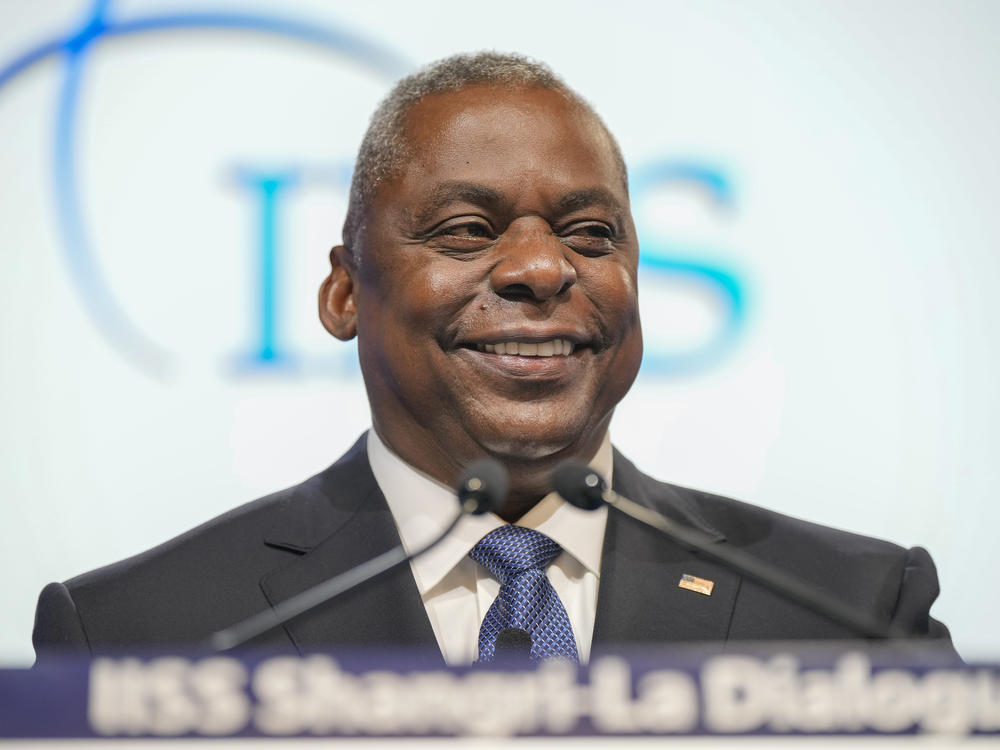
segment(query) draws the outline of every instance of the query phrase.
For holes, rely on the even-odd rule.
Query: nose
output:
[[[566,257],[566,248],[552,232],[547,222],[541,219],[526,219],[521,227],[516,221],[509,226],[497,246],[500,258],[490,273],[490,284],[496,294],[507,299],[523,299],[544,301],[568,291],[577,279],[576,269]]]

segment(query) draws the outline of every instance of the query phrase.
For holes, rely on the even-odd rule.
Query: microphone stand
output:
[[[884,624],[868,614],[845,604],[795,577],[736,548],[712,544],[708,536],[695,529],[686,528],[659,513],[608,489],[603,492],[605,502],[623,513],[659,531],[671,539],[716,561],[784,597],[832,620],[866,637],[882,639],[904,638],[908,635],[896,626]]]
[[[385,573],[426,553],[440,543],[467,513],[459,512],[443,532],[427,544],[410,554],[406,553],[402,546],[397,546],[337,576],[322,582],[243,621],[213,634],[209,642],[212,649],[218,651],[229,650],[326,602],[365,582]]]
[[[213,634],[207,645],[218,652],[233,648],[314,608],[364,583],[428,552],[446,538],[465,515],[476,515],[498,510],[506,499],[509,486],[509,477],[505,468],[494,459],[482,458],[470,463],[460,477],[456,489],[460,510],[442,532],[428,543],[409,554],[399,545],[341,574],[328,579],[241,622]]]
[[[557,492],[568,502],[582,509],[591,510],[606,504],[658,531],[670,539],[717,562],[789,600],[825,617],[866,637],[881,639],[906,639],[910,635],[898,626],[883,623],[868,613],[848,605],[776,567],[735,547],[715,544],[712,538],[699,530],[681,525],[658,512],[617,493],[608,487],[603,477],[582,462],[567,460],[558,466],[552,476],[552,483]]]

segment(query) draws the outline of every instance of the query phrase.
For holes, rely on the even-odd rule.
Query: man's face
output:
[[[473,86],[424,98],[409,111],[407,122],[408,161],[399,175],[380,184],[365,221],[358,271],[350,271],[361,364],[377,431],[396,452],[431,475],[449,483],[468,460],[488,453],[510,464],[548,457],[591,456],[598,448],[614,408],[635,379],[642,351],[636,289],[638,247],[622,172],[598,123],[559,94],[545,89]]]

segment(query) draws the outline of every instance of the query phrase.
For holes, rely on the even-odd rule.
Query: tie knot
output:
[[[530,529],[513,525],[505,525],[494,530],[482,538],[472,549],[469,554],[472,559],[486,567],[501,583],[505,584],[522,573],[531,569],[544,570],[548,565],[562,550],[559,544],[540,532]]]

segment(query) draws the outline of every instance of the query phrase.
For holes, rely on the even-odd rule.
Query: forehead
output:
[[[551,190],[601,189],[611,191],[627,205],[627,192],[623,169],[603,126],[592,113],[558,91],[537,87],[474,85],[454,91],[428,95],[412,106],[405,116],[403,131],[407,155],[394,180],[404,193],[433,189],[436,182],[451,180],[475,181],[505,190],[515,186],[524,190],[545,187]]]

